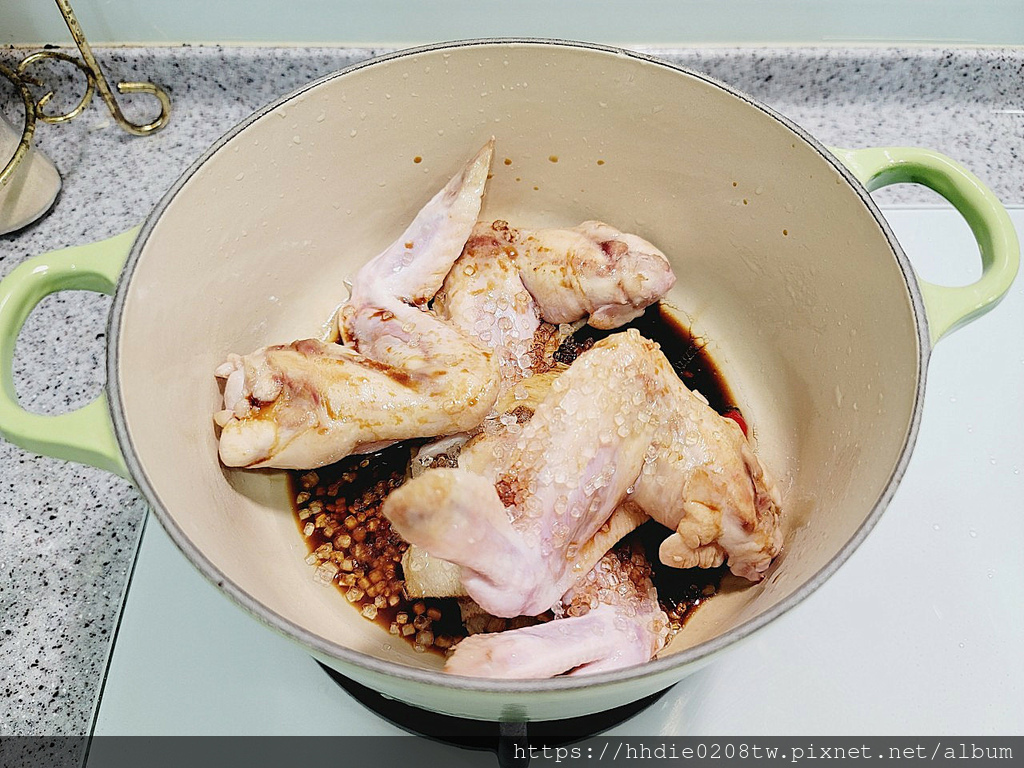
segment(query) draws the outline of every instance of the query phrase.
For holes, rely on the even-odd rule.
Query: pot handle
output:
[[[113,294],[120,274],[139,229],[135,228],[120,235],[94,243],[50,252],[28,259],[0,281],[0,434],[10,442],[34,453],[90,465],[130,479],[116,439],[105,392],[87,405],[73,412],[52,416],[28,412],[17,402],[12,368],[16,338],[29,314],[46,295],[63,290],[87,290]]]
[[[927,282],[918,277],[933,346],[945,335],[990,311],[1008,291],[1017,273],[1020,259],[1020,248],[1014,227],[1006,210],[993,193],[971,172],[947,156],[931,150],[907,147],[885,147],[853,150],[837,149],[831,150],[865,187],[869,192],[894,183],[918,183],[930,188],[950,202],[966,220],[978,243],[983,269],[982,276],[975,282],[966,286],[946,287]]]

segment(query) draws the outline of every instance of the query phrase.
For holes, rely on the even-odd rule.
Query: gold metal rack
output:
[[[53,124],[65,122],[75,118],[84,111],[97,90],[117,124],[126,131],[135,135],[148,135],[161,129],[169,122],[171,105],[167,92],[151,82],[117,82],[118,94],[150,94],[156,98],[160,107],[159,115],[149,123],[138,124],[125,117],[107,80],[96,59],[68,0],[55,0],[81,55],[80,59],[58,50],[43,50],[32,53],[20,61],[14,69],[0,64],[0,74],[12,83],[23,101],[25,117],[21,139],[13,155],[0,172],[0,187],[6,184],[31,146],[37,121]],[[86,80],[86,90],[76,106],[65,112],[49,113],[44,110],[55,94],[52,88],[36,101],[29,86],[45,88],[45,84],[27,72],[32,66],[41,60],[59,60],[72,65],[82,73]]]

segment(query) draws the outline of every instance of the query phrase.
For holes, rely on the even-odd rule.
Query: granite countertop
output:
[[[0,736],[88,734],[146,510],[137,490],[128,482],[94,469],[34,456],[0,440]],[[1024,178],[1019,165],[1024,147],[1024,49],[840,48],[713,48],[651,53],[706,73],[759,98],[831,146],[916,145],[941,150],[975,171],[1007,204],[1024,205]],[[96,49],[110,80],[151,80],[165,86],[173,102],[172,121],[162,133],[141,139],[120,131],[98,101],[73,122],[59,126],[40,125],[37,143],[61,170],[65,186],[52,211],[42,220],[19,232],[0,237],[0,277],[37,252],[104,239],[140,223],[181,172],[226,130],[258,107],[314,78],[381,52],[341,48],[239,48],[205,47]],[[16,345],[15,380],[23,404],[32,411],[56,413],[80,407],[96,396],[103,386],[108,297],[71,291],[46,298],[29,319]],[[877,196],[884,206],[928,206],[940,204],[936,195],[910,187],[885,189]],[[0,50],[0,62],[10,65],[30,51]],[[61,81],[59,94],[75,87]]]

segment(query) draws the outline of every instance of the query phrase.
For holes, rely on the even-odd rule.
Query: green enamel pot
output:
[[[93,465],[133,479],[180,549],[208,579],[269,627],[296,641],[322,662],[389,696],[432,710],[479,719],[558,719],[607,709],[664,689],[778,617],[822,584],[863,540],[883,511],[905,470],[918,429],[929,351],[944,335],[992,309],[1009,288],[1018,268],[1019,244],[1005,209],[975,176],[947,157],[921,148],[829,149],[759,102],[702,75],[626,51],[568,42],[504,40],[439,45],[386,56],[323,78],[251,116],[221,139],[180,178],[138,230],[95,244],[43,255],[19,266],[0,283],[0,432],[29,451]],[[657,660],[618,672],[541,680],[487,680],[445,675],[440,657],[417,653],[313,580],[282,473],[226,470],[218,463],[213,418],[220,394],[212,372],[226,354],[316,335],[345,293],[344,281],[402,231],[420,206],[493,134],[498,151],[483,214],[525,226],[568,225],[595,218],[643,235],[668,254],[679,280],[668,298],[705,340],[757,436],[756,450],[784,487],[786,545],[770,576],[759,584],[726,590],[701,608]],[[52,417],[27,413],[16,403],[11,366],[15,338],[29,311],[47,294],[70,288],[111,293],[107,393],[77,412]],[[905,182],[929,186],[959,209],[976,236],[983,274],[971,286],[941,287],[918,278],[869,193],[880,186]]]

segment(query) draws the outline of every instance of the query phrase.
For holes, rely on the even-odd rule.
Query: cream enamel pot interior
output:
[[[265,623],[309,649],[317,658],[376,690],[425,708],[477,719],[562,719],[613,707],[667,687],[791,607],[821,584],[861,542],[877,519],[904,471],[917,430],[928,354],[939,335],[993,306],[1011,285],[1020,255],[1006,212],[977,179],[948,159],[920,149],[828,151],[785,119],[722,84],[644,56],[588,45],[538,41],[480,41],[401,52],[324,78],[251,117],[214,146],[169,191],[139,231],[96,245],[46,255],[14,271],[4,282],[0,305],[4,345],[0,426],[8,438],[32,450],[92,463],[133,477],[178,546],[208,578]],[[417,653],[351,608],[338,591],[315,584],[290,507],[284,473],[228,471],[219,464],[212,415],[220,394],[212,372],[227,354],[316,335],[345,294],[345,279],[401,232],[421,205],[493,134],[498,152],[482,215],[525,226],[566,225],[597,218],[645,236],[669,255],[679,280],[668,299],[706,340],[756,435],[756,450],[784,486],[786,550],[763,583],[740,588],[734,584],[699,610],[661,659],[614,673],[536,681],[492,681],[444,675],[439,657]],[[108,350],[108,395],[79,412],[54,418],[27,414],[15,404],[10,370],[14,335],[44,293],[69,287],[114,291]],[[984,274],[972,287],[942,288],[919,282],[865,188],[896,181],[919,181],[937,189],[964,213],[979,240]]]

